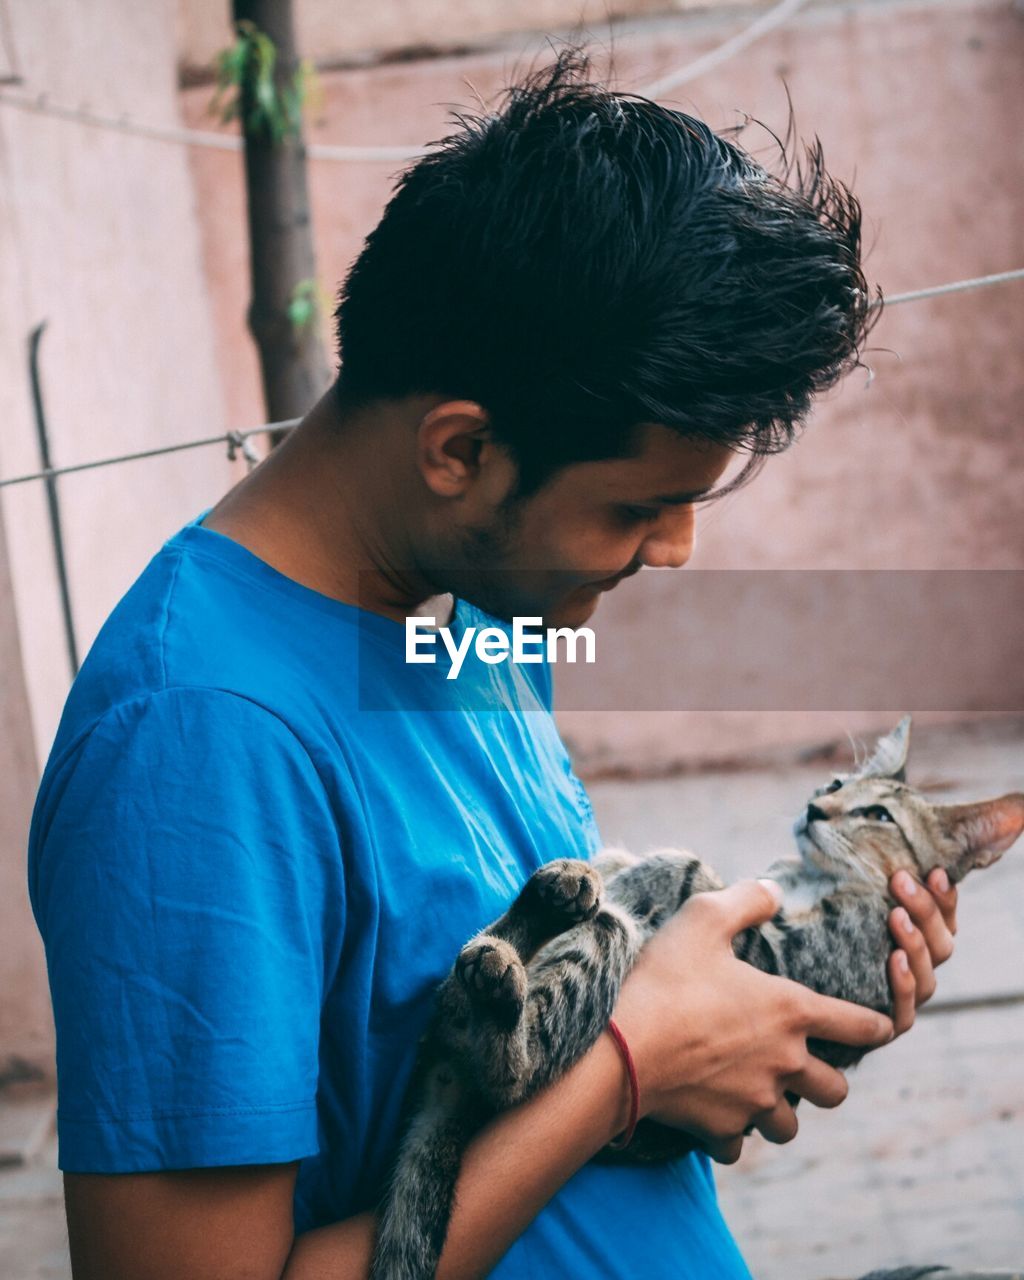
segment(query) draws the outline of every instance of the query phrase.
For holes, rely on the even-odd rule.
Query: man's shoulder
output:
[[[316,611],[279,589],[273,573],[240,547],[219,535],[208,534],[193,523],[165,543],[118,603],[99,632],[68,698],[62,731],[76,733],[117,706],[177,689],[231,695],[298,721],[317,683],[325,646],[318,643],[318,629],[324,621]],[[346,649],[355,645],[346,627],[334,627],[328,648],[336,661],[343,661]]]

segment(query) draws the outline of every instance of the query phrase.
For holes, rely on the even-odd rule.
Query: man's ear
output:
[[[452,400],[436,405],[423,416],[417,428],[417,465],[428,487],[439,497],[457,497],[463,494],[479,473],[482,451],[493,441],[489,418],[485,410],[476,402],[465,400]]]

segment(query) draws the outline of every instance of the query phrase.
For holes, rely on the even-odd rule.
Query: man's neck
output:
[[[239,543],[279,572],[316,592],[402,622],[408,615],[432,615],[447,624],[454,606],[450,596],[432,596],[428,585],[395,571],[392,566],[411,559],[401,554],[402,530],[386,519],[404,510],[400,494],[386,491],[395,478],[388,475],[378,446],[371,461],[365,433],[343,431],[333,395],[329,391],[261,465],[227,493],[204,520],[203,525]]]

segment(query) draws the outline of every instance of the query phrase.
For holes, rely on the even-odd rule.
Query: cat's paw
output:
[[[527,989],[527,974],[519,955],[511,944],[499,938],[486,936],[469,941],[461,951],[455,964],[455,973],[477,1010],[510,1024],[517,1022],[524,1006]]]
[[[576,924],[592,919],[599,907],[603,883],[600,873],[589,863],[574,859],[559,859],[544,865],[532,875],[527,886],[528,895],[546,911],[552,913],[562,920]]]

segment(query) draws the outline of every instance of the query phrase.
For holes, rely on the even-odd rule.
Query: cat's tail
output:
[[[376,1245],[370,1273],[371,1280],[433,1280],[443,1248],[454,1203],[455,1187],[465,1149],[483,1119],[482,1115],[465,1099],[436,1101],[416,1115],[404,1139],[380,1213]]]

